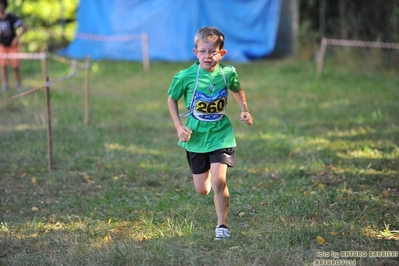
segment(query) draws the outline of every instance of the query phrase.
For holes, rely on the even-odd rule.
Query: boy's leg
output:
[[[16,82],[16,87],[18,91],[22,90],[21,78],[20,65],[20,61],[18,58],[14,58],[9,61],[11,61],[11,65],[14,73],[14,75]],[[19,48],[18,46],[16,47],[9,48],[11,49],[13,53],[19,53]]]
[[[0,59],[1,71],[1,77],[3,90],[5,90],[5,91],[9,89],[8,78],[7,68],[9,60],[6,58],[2,58]],[[2,45],[0,45],[0,53],[4,54],[8,52],[6,47],[5,47]]]
[[[214,203],[218,221],[218,225],[227,225],[227,218],[229,206],[230,198],[226,180],[227,165],[223,163],[211,163],[211,180],[212,188],[214,191]]]
[[[209,158],[208,154],[204,153],[195,153],[186,151],[187,160],[193,175],[193,179],[195,188],[198,193],[202,195],[206,195],[210,192],[211,188],[210,172],[209,171],[210,167]]]
[[[204,154],[187,152],[187,157],[190,168],[193,174],[193,178],[196,191],[204,196],[209,193],[212,188],[214,191],[214,203],[218,221],[218,224],[215,230],[216,236],[215,240],[217,240],[230,237],[230,232],[227,226],[227,218],[230,198],[226,180],[227,166],[234,166],[235,148],[227,148]]]
[[[8,80],[7,65],[2,65],[1,68],[1,75],[3,90],[7,91],[9,88]]]
[[[13,69],[16,82],[16,87],[18,91],[21,91],[22,90],[21,77],[20,68],[18,67],[14,68]]]
[[[193,179],[195,188],[198,193],[202,195],[205,195],[209,193],[211,189],[211,181],[209,173],[209,171],[205,172],[207,173],[199,174],[193,174]]]

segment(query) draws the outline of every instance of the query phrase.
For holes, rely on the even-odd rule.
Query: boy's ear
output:
[[[196,56],[197,56],[197,49],[195,48],[194,47],[193,51]]]
[[[227,50],[224,50],[224,49],[220,51],[220,55],[223,56],[227,54]]]

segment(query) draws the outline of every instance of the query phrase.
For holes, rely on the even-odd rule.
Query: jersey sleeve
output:
[[[238,79],[238,74],[233,66],[229,66],[229,69],[227,77],[228,77],[228,82],[229,86],[228,89],[234,92],[237,92],[240,88],[241,87],[240,83]]]
[[[179,100],[183,95],[185,90],[182,77],[183,75],[182,71],[178,73],[174,76],[174,77],[169,88],[168,93],[173,100]]]

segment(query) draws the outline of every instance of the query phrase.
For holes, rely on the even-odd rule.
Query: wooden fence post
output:
[[[324,65],[325,56],[327,44],[327,38],[323,37],[321,41],[320,53],[319,53],[317,65],[317,74],[319,77],[323,73]]]
[[[142,51],[143,63],[143,67],[144,71],[148,71],[150,67],[149,51],[148,44],[148,36],[147,32],[143,32],[141,35],[142,45]]]
[[[51,171],[52,169],[53,164],[52,159],[52,139],[51,120],[51,115],[50,96],[49,78],[47,75],[46,80],[46,100],[47,120],[47,129],[48,149],[48,170]]]
[[[88,55],[86,56],[85,67],[85,89],[84,87],[85,95],[85,109],[84,124],[88,125],[89,123],[89,107],[90,89],[90,82],[89,78],[90,66],[90,56]]]
[[[46,59],[47,61],[47,55],[43,50],[41,53],[41,65],[42,71],[43,79],[45,82],[48,74],[47,65]]]

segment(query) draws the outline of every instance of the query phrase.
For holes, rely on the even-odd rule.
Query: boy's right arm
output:
[[[167,102],[169,111],[175,127],[176,128],[179,139],[183,142],[187,142],[190,138],[192,131],[187,127],[183,125],[180,119],[179,114],[178,105],[178,101],[174,100],[169,96]]]

